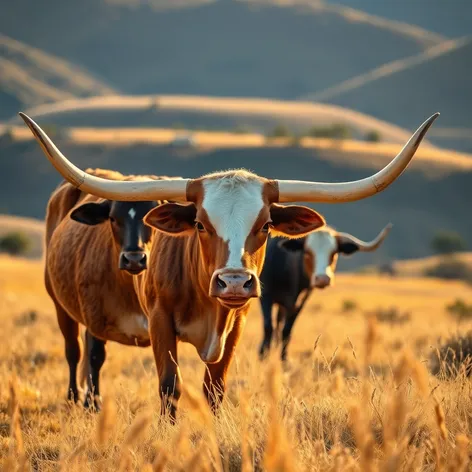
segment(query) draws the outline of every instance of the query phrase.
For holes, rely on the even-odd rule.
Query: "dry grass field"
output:
[[[191,345],[180,344],[179,361],[186,389],[181,401],[178,422],[173,427],[159,417],[158,384],[151,350],[110,344],[102,376],[103,410],[95,415],[65,401],[68,371],[62,342],[51,303],[42,285],[42,262],[0,256],[0,318],[2,337],[0,348],[0,470],[80,471],[172,470],[187,471],[212,470],[322,471],[349,470],[468,470],[471,451],[471,383],[462,372],[452,380],[428,374],[431,356],[442,339],[469,330],[468,322],[459,323],[447,313],[445,306],[458,298],[472,299],[472,288],[461,283],[415,278],[389,278],[367,275],[339,275],[332,290],[315,293],[294,328],[288,363],[282,368],[276,356],[260,364],[256,353],[263,329],[257,300],[253,306],[230,373],[227,397],[217,418],[210,415],[200,395],[204,367]],[[393,307],[397,316],[381,316]]]

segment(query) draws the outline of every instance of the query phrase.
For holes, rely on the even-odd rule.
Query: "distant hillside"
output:
[[[472,9],[469,0],[410,0],[406,1],[390,0],[324,0],[330,3],[339,4],[357,9],[392,20],[406,22],[452,38],[462,36],[471,33],[472,15]]]
[[[253,96],[290,99],[307,93],[324,89],[389,61],[419,53],[440,42],[442,37],[410,25],[398,24],[347,9],[314,2],[239,1],[200,2],[196,1],[94,1],[50,0],[46,7],[30,0],[17,0],[3,5],[0,17],[0,30],[9,36],[61,57],[91,71],[125,93],[132,94],[156,93],[225,96]]]
[[[43,253],[44,236],[45,232],[45,226],[43,221],[33,218],[29,218],[14,216],[0,214],[0,237],[11,232],[19,231],[28,236],[31,243],[31,246],[28,251],[24,256],[30,258],[40,258]]]
[[[35,48],[0,34],[0,119],[5,119],[22,108],[79,97],[95,95],[104,95],[116,93],[116,90],[106,85],[78,67]]]
[[[360,238],[367,239],[374,237],[387,222],[392,222],[395,226],[382,248],[374,254],[353,258],[343,258],[340,267],[346,269],[370,263],[378,263],[386,260],[430,256],[429,242],[433,233],[442,227],[460,232],[472,247],[472,220],[464,216],[470,213],[469,203],[472,199],[471,171],[457,171],[441,177],[431,178],[419,169],[411,167],[389,189],[374,197],[354,203],[338,205],[313,205],[326,216],[329,223],[342,230],[351,232]],[[268,177],[291,179],[310,179],[316,181],[341,181],[362,178],[372,172],[371,165],[345,160],[327,159],[320,150],[311,148],[283,148],[272,146],[256,148],[200,149],[190,150],[147,144],[131,145],[77,145],[59,138],[57,142],[64,153],[81,168],[92,167],[112,168],[129,173],[149,173],[195,177],[207,172],[222,169],[245,167]],[[12,143],[4,142],[0,150],[0,175],[7,176],[0,188],[1,212],[39,218],[44,218],[47,199],[61,178],[45,158],[35,140]]]
[[[246,98],[191,96],[187,95],[175,96],[154,95],[150,96],[111,96],[69,100],[62,102],[44,105],[24,110],[27,114],[45,124],[70,127],[103,128],[181,128],[205,130],[219,130],[235,132],[271,133],[276,125],[282,125],[295,134],[305,133],[315,126],[319,128],[339,124],[349,127],[352,133],[352,138],[364,139],[367,133],[375,131],[382,142],[405,143],[411,135],[411,130],[406,130],[353,110],[333,105],[304,102]],[[16,112],[7,124],[17,124],[24,128],[24,124]],[[423,147],[429,145],[428,141],[424,141]],[[414,125],[419,127],[420,120]]]
[[[408,277],[419,277],[424,276],[425,271],[435,267],[445,259],[440,256],[431,256],[425,258],[409,260],[399,261],[395,262],[395,268],[398,274],[398,275]],[[471,266],[472,268],[472,253],[463,252],[465,253],[459,253],[454,255],[454,259],[459,260]]]
[[[454,137],[454,128],[462,130],[462,150],[469,150],[468,144],[472,149],[472,141],[466,141],[468,132],[463,130],[472,128],[470,105],[472,98],[472,89],[470,85],[470,64],[472,64],[472,38],[464,38],[439,45],[422,54],[390,63],[319,92],[301,98],[330,103],[358,110],[404,127],[411,127],[423,116],[425,107],[432,107],[441,112],[441,126],[431,132],[430,139],[434,142],[435,133],[440,137],[442,128],[449,129],[449,135]],[[459,149],[450,139],[446,145]],[[448,133],[442,133],[447,137]]]

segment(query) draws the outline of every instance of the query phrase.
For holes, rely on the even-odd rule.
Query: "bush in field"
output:
[[[344,299],[342,302],[342,307],[341,309],[343,313],[348,313],[354,311],[358,308],[357,302],[355,300],[349,299]]]
[[[375,130],[370,130],[372,131],[367,132],[365,136],[365,140],[369,142],[380,142],[382,139],[381,133]]]
[[[426,269],[424,272],[425,276],[451,280],[461,280],[469,282],[472,282],[472,267],[468,264],[462,261],[455,258],[448,258],[441,261],[436,265]]]
[[[448,255],[457,252],[466,250],[466,244],[464,240],[461,235],[455,232],[451,231],[438,231],[434,236],[431,242],[431,247],[435,253],[442,255]]]
[[[12,232],[0,237],[0,252],[4,252],[8,253],[12,255],[21,255],[27,252],[31,246],[31,242],[27,235],[23,233],[19,232]]]
[[[472,319],[472,304],[468,304],[462,299],[456,299],[454,302],[446,306],[446,311],[453,316],[457,317],[460,321],[465,320]]]
[[[270,134],[269,137],[276,138],[287,138],[291,136],[290,130],[284,125],[282,124],[277,124]]]
[[[411,312],[402,312],[396,307],[391,307],[389,308],[380,308],[376,310],[373,314],[376,318],[378,322],[383,323],[388,323],[392,325],[397,324],[395,325],[400,325],[410,321],[411,317]]]
[[[454,336],[436,349],[432,354],[430,359],[431,365],[431,370],[434,375],[452,378],[462,375],[469,377],[472,372],[472,333],[469,332],[461,336]]]
[[[330,126],[326,127],[312,127],[308,132],[308,136],[316,138],[344,139],[349,139],[352,135],[352,131],[349,126],[341,123],[335,123]]]

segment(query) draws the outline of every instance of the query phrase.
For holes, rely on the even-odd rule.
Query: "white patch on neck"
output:
[[[220,237],[228,244],[229,255],[225,268],[239,269],[243,267],[241,259],[243,255],[245,242],[264,204],[262,195],[263,183],[256,180],[234,181],[231,177],[220,179],[209,179],[204,181],[204,197],[202,206],[206,211],[211,223]]]
[[[311,233],[306,238],[305,247],[311,250],[315,260],[315,262],[312,275],[327,275],[331,277],[334,275],[330,265],[331,259],[331,254],[336,250],[337,244],[335,237],[328,231],[319,230]]]
[[[130,211],[129,209],[128,213],[131,218],[131,219],[135,219],[134,218],[136,214],[136,210],[134,208],[130,208]]]

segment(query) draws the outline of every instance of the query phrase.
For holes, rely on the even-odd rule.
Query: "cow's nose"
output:
[[[248,299],[260,296],[260,285],[259,280],[256,274],[248,270],[236,270],[223,270],[217,271],[213,274],[210,285],[210,296],[220,298],[225,304],[232,305],[240,305],[245,303]]]
[[[142,252],[130,251],[123,251],[120,256],[119,268],[127,271],[134,275],[141,272],[147,268],[147,258],[146,253]]]
[[[315,276],[314,285],[317,288],[324,288],[330,285],[331,283],[331,279],[328,275],[324,274],[320,274],[322,275],[317,275]]]

